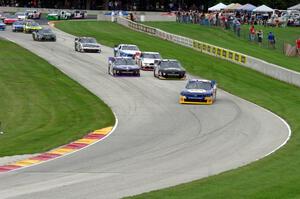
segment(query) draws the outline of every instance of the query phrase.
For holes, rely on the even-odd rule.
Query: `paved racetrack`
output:
[[[209,106],[178,105],[179,92],[185,86],[185,81],[167,81],[154,79],[151,72],[143,72],[141,78],[133,78],[127,77],[115,78],[107,74],[107,57],[112,55],[112,48],[103,47],[102,54],[82,53],[74,52],[74,37],[60,31],[56,30],[58,39],[57,43],[47,42],[34,42],[29,34],[7,32],[0,32],[0,36],[12,40],[42,57],[105,101],[117,115],[119,123],[115,131],[106,139],[90,147],[73,154],[39,165],[13,172],[0,174],[0,198],[38,199],[43,198],[118,198],[178,184],[211,175],[243,165],[262,157],[278,147],[286,140],[289,134],[288,128],[279,118],[267,111],[241,99],[219,90],[216,104]]]

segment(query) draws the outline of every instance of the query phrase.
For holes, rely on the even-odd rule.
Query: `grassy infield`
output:
[[[293,70],[300,71],[300,61],[299,57],[286,57],[283,53],[283,40],[288,43],[295,45],[295,40],[300,37],[300,28],[287,27],[285,28],[278,28],[270,27],[256,26],[256,29],[262,29],[264,33],[263,46],[264,47],[260,47],[256,42],[252,43],[248,41],[248,26],[243,26],[241,38],[236,37],[232,31],[226,31],[220,28],[214,27],[210,28],[203,26],[192,24],[179,24],[175,22],[147,22],[146,24],[172,33],[181,35],[201,41],[202,41],[222,47],[237,51],[255,57],[263,59],[267,61]],[[277,39],[277,49],[267,49],[267,33],[273,31]]]
[[[300,198],[300,192],[299,186],[300,178],[300,145],[298,140],[300,139],[300,125],[299,121],[300,115],[300,89],[265,76],[259,73],[232,63],[205,55],[188,48],[183,47],[141,33],[135,32],[121,26],[107,22],[69,22],[58,23],[57,27],[72,34],[77,35],[94,36],[104,45],[112,46],[118,43],[132,43],[136,44],[143,50],[159,51],[166,58],[175,58],[179,59],[190,73],[203,77],[217,79],[221,88],[243,98],[253,102],[274,112],[288,121],[292,128],[293,133],[292,138],[286,146],[276,153],[262,160],[241,168],[204,179],[166,189],[143,194],[133,198],[203,198],[207,199],[226,198],[287,198]]]
[[[0,157],[3,156],[19,154],[30,154],[45,151],[79,138],[88,133],[89,131],[113,125],[114,121],[114,117],[110,109],[100,100],[74,81],[67,77],[44,60],[24,49],[10,42],[0,39],[0,89],[1,93],[0,102],[0,120],[2,124],[3,135],[0,135]]]

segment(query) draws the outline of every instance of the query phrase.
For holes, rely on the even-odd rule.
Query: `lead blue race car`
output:
[[[217,85],[216,81],[212,80],[211,80],[192,79],[187,82],[187,83],[186,87],[181,91],[180,96],[179,103],[182,104],[212,104],[215,102],[216,98],[217,89]]]

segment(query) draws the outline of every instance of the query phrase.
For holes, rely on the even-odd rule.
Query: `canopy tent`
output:
[[[222,3],[219,3],[217,4],[216,5],[209,8],[208,7],[208,11],[219,11],[227,7],[228,6]]]
[[[262,5],[252,10],[253,12],[262,13],[274,12],[275,11],[271,8],[265,5]]]
[[[300,4],[298,4],[289,8],[287,9],[290,10],[299,10],[300,12]]]
[[[229,11],[233,11],[238,10],[241,6],[241,4],[237,3],[233,3],[229,5],[225,8],[223,9]]]
[[[257,7],[251,4],[244,4],[246,5],[242,5],[242,6],[238,8],[238,10],[251,12],[252,11],[256,8],[257,8]]]

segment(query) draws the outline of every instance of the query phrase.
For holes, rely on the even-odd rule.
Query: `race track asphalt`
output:
[[[55,30],[57,34],[57,42],[34,42],[30,34],[16,33],[6,30],[0,36],[13,41],[42,57],[105,101],[115,113],[119,122],[117,128],[107,139],[78,152],[46,163],[8,173],[0,174],[0,198],[36,199],[61,198],[79,199],[88,198],[117,198],[175,185],[215,174],[238,167],[261,158],[278,147],[285,142],[289,135],[289,130],[282,120],[273,114],[253,104],[220,90],[215,104],[209,106],[179,105],[178,100],[180,90],[185,86],[186,81],[167,81],[155,79],[151,72],[142,72],[141,78],[127,77],[116,78],[107,74],[107,57],[112,55],[112,49],[104,46],[101,54],[85,53],[74,52],[74,36]]]

